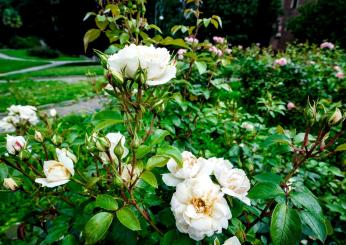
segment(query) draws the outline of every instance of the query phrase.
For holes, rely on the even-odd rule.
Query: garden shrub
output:
[[[1,210],[11,210],[8,214],[0,217],[2,224],[0,232],[2,240],[20,239],[29,242],[48,244],[54,243],[185,244],[314,244],[323,243],[332,244],[344,242],[345,212],[345,105],[341,93],[344,87],[345,53],[333,44],[291,46],[287,51],[276,54],[269,50],[256,47],[230,47],[226,38],[215,36],[202,42],[198,40],[198,29],[203,28],[218,28],[222,23],[218,16],[206,17],[199,12],[200,1],[186,1],[193,25],[179,25],[172,28],[173,33],[181,32],[187,36],[183,39],[157,36],[151,37],[148,29],[160,29],[145,22],[145,0],[134,3],[128,2],[101,4],[99,12],[86,14],[95,18],[96,26],[85,33],[84,40],[85,48],[104,32],[116,48],[108,49],[111,55],[95,50],[105,70],[104,92],[114,98],[105,109],[92,115],[61,118],[55,113],[43,113],[31,106],[14,105],[9,107],[6,117],[0,121],[1,130],[11,133],[0,138],[0,172],[6,191],[0,192],[5,201],[0,204]],[[172,51],[156,46],[169,46]]]

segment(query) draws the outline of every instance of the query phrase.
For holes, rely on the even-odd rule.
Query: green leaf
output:
[[[120,35],[120,38],[119,39],[121,44],[126,44],[129,40],[130,37],[129,34],[128,34],[124,32]]]
[[[84,231],[85,241],[86,239],[86,244],[94,244],[103,239],[112,222],[113,218],[113,214],[106,212],[100,212],[95,215],[86,223]]]
[[[140,145],[136,150],[136,157],[137,159],[141,159],[149,153],[151,152],[152,148],[151,146],[144,145]]]
[[[274,198],[281,195],[285,195],[284,191],[281,189],[279,185],[271,183],[259,183],[253,187],[250,191],[248,195],[249,198],[252,199],[265,199],[263,200]]]
[[[290,197],[294,205],[298,207],[304,207],[306,210],[315,212],[316,213],[322,213],[322,210],[317,200],[312,195],[307,192],[291,192],[290,195]]]
[[[270,229],[270,234],[274,245],[290,245],[298,243],[300,239],[301,235],[301,222],[297,211],[291,208],[284,204],[277,204],[273,212],[271,220]]]
[[[263,143],[264,146],[269,146],[276,143],[280,143],[289,144],[291,143],[290,139],[286,136],[282,134],[274,134],[276,135],[272,135],[265,139],[265,141]]]
[[[123,122],[122,118],[121,120],[117,119],[109,119],[101,121],[97,123],[96,122],[95,129],[95,130],[99,130],[98,131],[108,127],[112,126],[116,124],[122,123]]]
[[[69,234],[67,236],[66,235],[62,241],[61,245],[76,245],[78,244],[77,241],[73,235]]]
[[[101,34],[101,30],[97,29],[89,29],[85,34],[83,39],[84,45],[84,49],[86,53],[86,51],[88,46],[90,42],[92,42],[97,39],[100,35]]]
[[[181,152],[176,148],[172,146],[165,146],[167,147],[159,148],[158,151],[158,155],[161,155],[166,156],[172,158],[177,162],[178,166],[182,167],[183,164]]]
[[[162,45],[166,45],[166,46],[170,45],[184,48],[189,48],[187,44],[186,45],[183,39],[174,39],[170,37],[168,37],[162,40],[160,40],[160,44]]]
[[[118,204],[115,199],[115,198],[109,195],[103,194],[101,194],[96,197],[96,201],[95,206],[98,207],[108,210],[112,211],[116,211],[118,208]]]
[[[5,163],[0,163],[0,179],[1,183],[3,182],[4,178],[6,178],[8,175],[8,169],[7,165],[3,164]]]
[[[282,180],[282,177],[276,174],[272,173],[262,173],[264,174],[259,174],[255,176],[254,177],[255,180],[259,182],[271,183],[276,184],[280,184]]]
[[[141,175],[140,178],[155,188],[159,187],[158,186],[157,180],[155,176],[152,172],[147,170],[148,171],[144,171]]]
[[[203,62],[196,61],[195,63],[194,63],[200,75],[204,74],[207,70],[207,64]]]
[[[171,245],[174,240],[176,236],[176,234],[175,230],[171,230],[167,232],[166,232],[163,237],[162,237],[160,241],[160,245]]]
[[[346,151],[346,143],[340,145],[334,150],[337,151]]]
[[[169,157],[157,155],[148,159],[148,161],[146,165],[146,169],[150,170],[157,167],[164,167],[167,163],[169,161]]]
[[[129,207],[124,207],[122,208],[116,212],[116,215],[119,221],[126,227],[131,230],[136,231],[141,229],[139,221],[133,212]]]
[[[159,144],[163,141],[166,136],[170,135],[170,133],[166,130],[158,129],[156,129],[152,135],[151,135],[149,143],[150,145],[154,145]]]
[[[326,239],[327,233],[326,226],[323,219],[322,219],[320,215],[312,212],[304,211],[304,210],[299,212],[300,217],[302,222],[306,224],[309,228],[310,227],[313,232],[320,241],[324,243],[325,239]]]

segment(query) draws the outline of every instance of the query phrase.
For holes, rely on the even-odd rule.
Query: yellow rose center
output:
[[[199,198],[192,198],[191,201],[191,203],[195,208],[197,212],[198,213],[202,213],[206,215],[210,215],[212,210],[211,207],[211,205],[208,205],[203,199]]]

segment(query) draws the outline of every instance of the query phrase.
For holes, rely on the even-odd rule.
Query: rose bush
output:
[[[108,243],[131,244],[251,244],[343,243],[346,215],[344,204],[346,199],[344,174],[345,149],[344,80],[334,74],[345,69],[345,53],[336,46],[331,49],[305,45],[290,46],[284,53],[276,54],[269,49],[257,47],[230,47],[225,36],[203,41],[198,37],[198,30],[211,25],[215,28],[222,24],[218,17],[204,18],[198,10],[200,0],[189,3],[197,5],[186,10],[195,22],[194,26],[177,26],[172,29],[174,33],[181,31],[186,39],[151,37],[147,31],[158,27],[146,23],[144,1],[111,3],[101,6],[95,17],[97,28],[88,31],[84,39],[86,44],[98,33],[105,33],[112,43],[120,42],[117,48],[111,47],[104,53],[96,51],[105,70],[104,92],[112,99],[103,109],[92,115],[76,115],[60,118],[53,112],[50,116],[31,107],[12,107],[6,119],[1,121],[0,154],[0,175],[4,190],[0,192],[1,199],[0,208],[6,215],[0,216],[0,237],[5,243],[51,244]],[[175,62],[175,53],[182,56]],[[157,47],[165,45],[170,51]]]

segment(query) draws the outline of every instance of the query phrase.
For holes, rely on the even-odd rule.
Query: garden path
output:
[[[73,100],[61,102],[62,103],[44,105],[42,106],[38,106],[38,110],[46,112],[49,113],[50,108],[51,109],[56,109],[58,115],[60,116],[64,116],[72,114],[81,114],[83,113],[90,114],[98,110],[103,108],[103,104],[110,101],[107,97],[97,96],[95,97],[77,101]],[[7,113],[0,113],[0,120],[4,117],[5,117]]]
[[[68,64],[74,64],[87,63],[94,62],[94,60],[90,59],[86,59],[88,60],[82,60],[62,61],[46,61],[50,64],[41,65],[27,68],[0,74],[0,77],[4,77],[5,76],[18,74],[35,71],[41,70],[54,67],[60,66]],[[14,60],[27,61],[38,61],[36,60],[30,59],[26,59],[9,56],[4,54],[0,53],[0,59]]]

